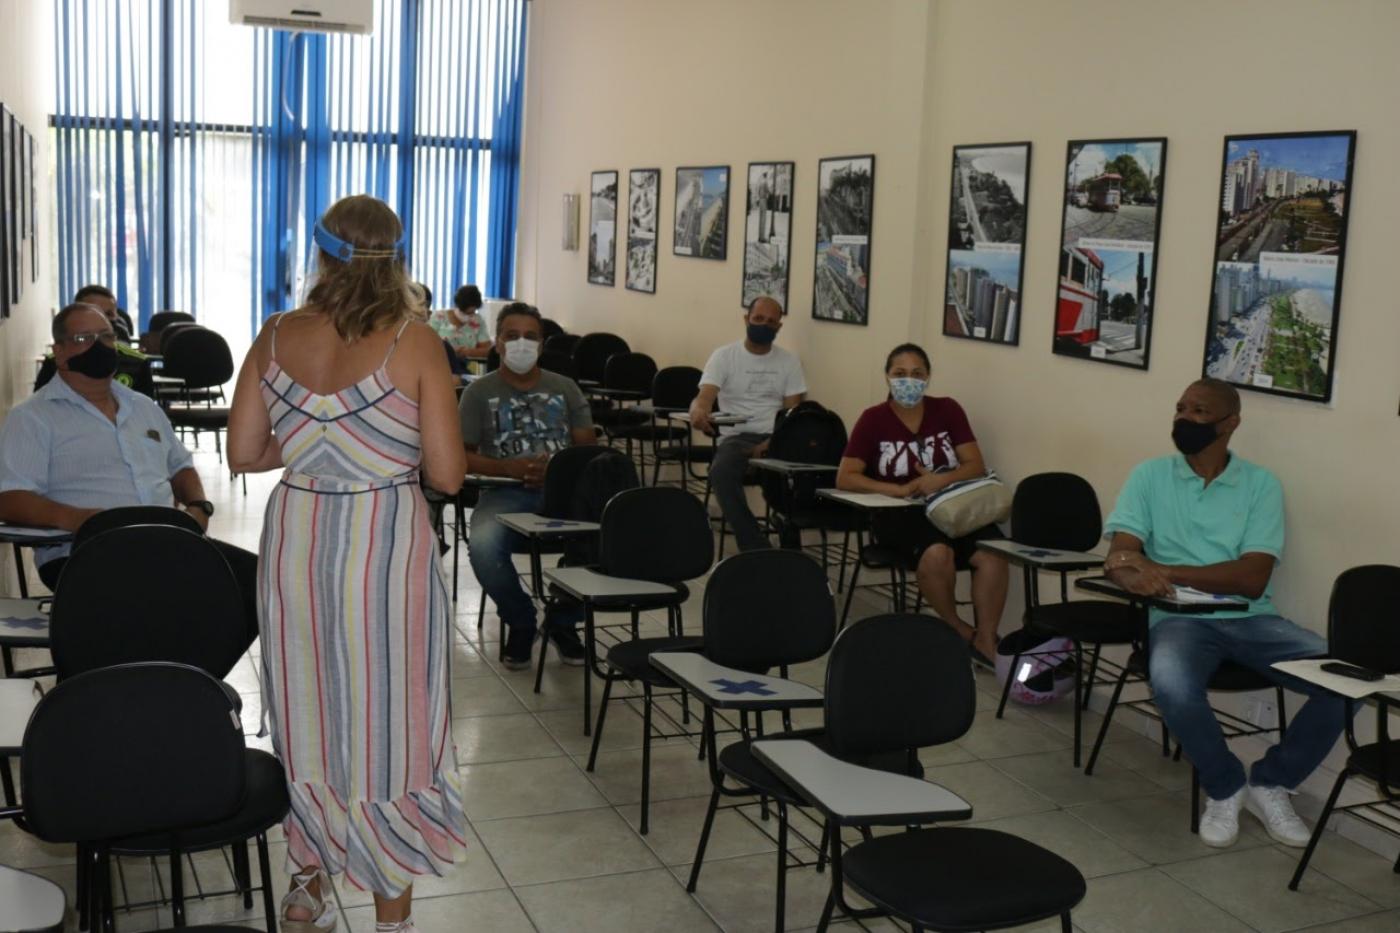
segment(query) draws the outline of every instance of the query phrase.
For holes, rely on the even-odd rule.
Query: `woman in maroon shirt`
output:
[[[839,467],[837,482],[839,489],[904,497],[925,497],[955,482],[983,475],[987,469],[962,407],[953,398],[925,396],[931,368],[927,353],[915,344],[902,344],[889,353],[885,370],[890,389],[888,400],[863,412],[854,426]],[[1002,558],[975,548],[978,539],[1005,537],[994,524],[953,540],[931,525],[920,510],[909,509],[877,514],[872,534],[876,543],[908,552],[910,564],[916,566],[919,589],[935,612],[970,642],[974,661],[992,668],[997,644],[997,630],[1007,596],[1008,566]],[[971,569],[975,627],[960,618],[954,594],[956,571]]]

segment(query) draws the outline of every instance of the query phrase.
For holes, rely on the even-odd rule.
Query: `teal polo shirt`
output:
[[[1282,487],[1273,473],[1232,453],[1226,469],[1207,486],[1180,454],[1145,461],[1132,470],[1104,527],[1107,534],[1123,532],[1142,540],[1146,554],[1152,561],[1168,565],[1202,566],[1239,559],[1244,553],[1266,553],[1281,561],[1285,528]],[[1232,618],[1279,614],[1271,601],[1272,580],[1259,599],[1251,600],[1248,610],[1213,612],[1211,618]],[[1152,625],[1171,613],[1154,608],[1149,615]]]

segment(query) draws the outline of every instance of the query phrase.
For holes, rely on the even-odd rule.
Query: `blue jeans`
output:
[[[505,527],[496,519],[499,514],[517,512],[539,512],[543,503],[542,490],[522,488],[484,489],[471,515],[468,542],[470,563],[475,576],[495,605],[502,620],[514,631],[518,628],[531,633],[536,630],[537,614],[533,600],[522,585],[511,555],[530,552],[529,542],[526,537]],[[566,604],[547,612],[547,625],[574,626],[582,619],[582,607]]]
[[[1295,789],[1328,754],[1344,729],[1344,700],[1337,695],[1272,669],[1273,662],[1326,655],[1327,645],[1322,637],[1276,615],[1216,620],[1208,616],[1166,617],[1151,627],[1149,666],[1154,698],[1168,728],[1198,771],[1201,785],[1211,799],[1227,799],[1247,783],[1243,765],[1228,748],[1220,726],[1208,703],[1206,686],[1223,659],[1255,671],[1286,688],[1310,696],[1304,705],[1287,723],[1286,737],[1251,768],[1249,784]]]

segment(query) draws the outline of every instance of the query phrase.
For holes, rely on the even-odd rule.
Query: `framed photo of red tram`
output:
[[[1155,301],[1157,258],[1167,150],[1165,137],[1069,141],[1067,151],[1053,346],[1054,353],[1142,369],[1148,368]]]

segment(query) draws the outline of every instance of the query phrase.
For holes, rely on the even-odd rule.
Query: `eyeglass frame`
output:
[[[108,330],[94,333],[88,332],[82,332],[68,335],[64,341],[76,346],[85,347],[99,340],[110,346],[116,347],[117,339],[116,331],[108,328]]]

